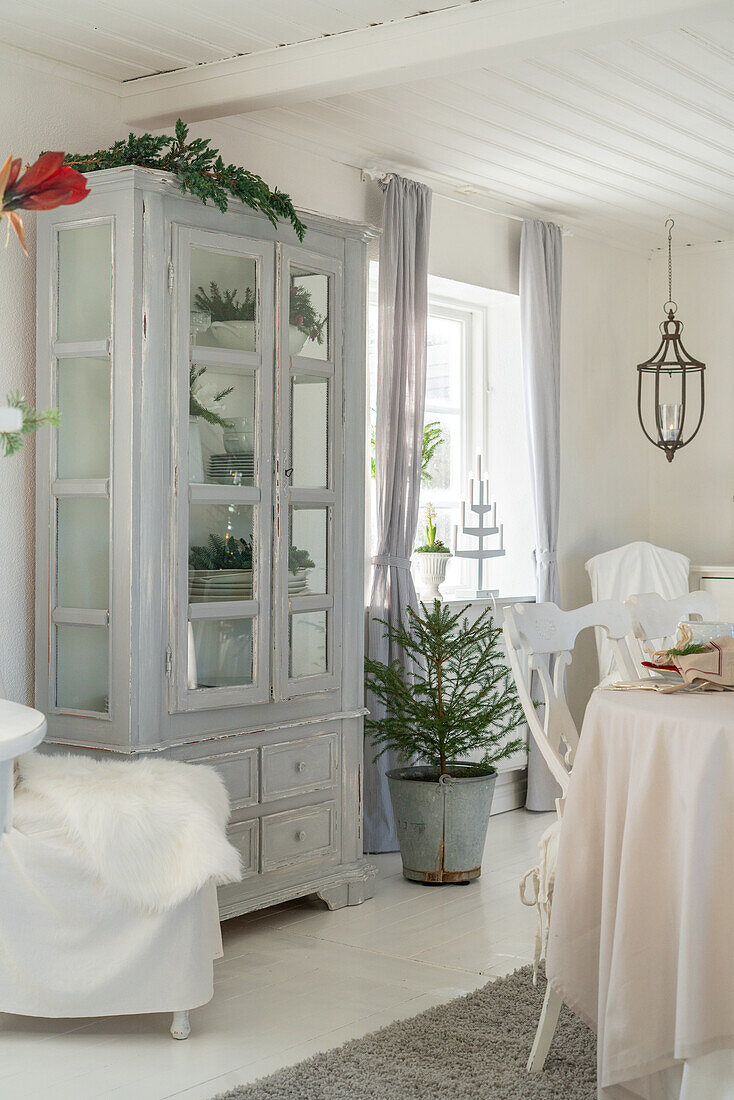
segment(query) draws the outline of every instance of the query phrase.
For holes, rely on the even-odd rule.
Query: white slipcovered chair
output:
[[[625,602],[634,624],[629,642],[632,655],[637,667],[637,675],[641,677],[652,676],[653,672],[642,665],[642,661],[648,659],[649,653],[673,643],[679,622],[696,620],[715,621],[719,615],[715,598],[708,592],[701,590],[687,593],[673,599],[665,599],[656,592],[633,595]]]
[[[688,594],[690,560],[682,554],[640,540],[599,554],[588,560],[585,567],[589,576],[593,601],[612,599],[624,602],[637,593],[656,592],[667,600]],[[602,631],[596,631],[600,681],[608,684],[614,674],[614,655]]]
[[[188,1012],[212,999],[214,958],[222,955],[215,882],[239,879],[239,856],[226,839],[228,800],[219,776],[213,770],[162,760],[105,763],[82,756],[49,756],[30,752],[42,739],[47,725],[41,712],[0,699],[0,1013],[57,1018],[172,1012],[172,1037],[185,1040],[190,1031]],[[14,759],[20,764],[14,781]]]
[[[530,733],[563,793],[557,804],[557,819],[543,835],[539,844],[539,863],[523,877],[520,888],[522,903],[537,907],[538,917],[535,952],[535,975],[539,962],[545,957],[552,900],[558,844],[563,807],[579,736],[566,700],[566,674],[578,634],[589,627],[601,630],[608,641],[618,669],[618,678],[630,679],[631,660],[625,639],[631,631],[632,623],[629,612],[620,601],[606,600],[566,612],[553,603],[515,605],[506,609],[503,630],[507,654]],[[534,1043],[528,1061],[528,1072],[538,1073],[542,1071],[553,1036],[562,1002],[560,997],[548,984]],[[539,683],[542,712],[536,707],[533,696],[533,674]]]

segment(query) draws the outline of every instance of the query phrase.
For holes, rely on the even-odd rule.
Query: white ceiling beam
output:
[[[699,22],[731,15],[731,0],[494,0],[475,0],[475,2],[371,27],[128,81],[122,85],[123,118],[132,126],[165,127],[180,117],[191,123],[414,81],[508,62],[607,41],[652,34],[692,21]]]

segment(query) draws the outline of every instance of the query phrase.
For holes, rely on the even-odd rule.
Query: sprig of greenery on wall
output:
[[[223,211],[227,211],[229,198],[233,197],[265,215],[275,227],[280,219],[291,223],[299,240],[303,240],[306,228],[299,218],[289,196],[277,189],[272,189],[257,175],[239,166],[225,163],[218,149],[212,148],[210,139],[198,138],[187,140],[189,127],[179,118],[173,135],[129,134],[127,139],[116,142],[109,148],[91,153],[67,154],[64,162],[81,173],[131,165],[175,173],[182,190],[197,196],[205,203],[210,202]]]
[[[25,435],[33,434],[46,424],[52,427],[58,427],[60,422],[60,416],[57,409],[48,409],[43,412],[39,412],[32,406],[16,391],[7,395],[6,402],[7,406],[20,409],[23,419],[20,430],[11,432],[0,432],[0,451],[6,458],[18,452],[22,447]]]

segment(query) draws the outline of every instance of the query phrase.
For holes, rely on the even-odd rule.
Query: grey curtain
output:
[[[402,651],[393,650],[378,619],[396,624],[405,617],[407,606],[418,607],[409,565],[418,518],[426,378],[427,294],[431,191],[423,185],[391,174],[385,190],[379,261],[379,319],[375,459],[377,544],[369,612],[368,654],[379,661],[407,660]],[[385,771],[401,762],[387,753],[374,763],[375,750],[368,736],[365,743],[364,813],[365,849],[370,852],[396,851],[398,846]],[[366,704],[372,713],[378,713],[381,704],[368,695]]]
[[[557,225],[535,220],[523,221],[520,256],[520,300],[523,373],[535,520],[536,599],[540,602],[560,602],[560,589],[556,556],[558,534],[560,479],[560,333],[562,246],[561,230]],[[527,809],[551,810],[561,791],[531,740],[529,747]]]

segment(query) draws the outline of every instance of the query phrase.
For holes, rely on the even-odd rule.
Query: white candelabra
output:
[[[468,482],[468,509],[478,517],[476,525],[466,526],[466,510],[467,502],[461,501],[461,527],[463,534],[477,538],[478,542],[477,550],[457,550],[458,525],[454,524],[452,550],[455,557],[473,559],[477,561],[478,571],[476,599],[489,598],[497,595],[499,591],[483,588],[483,564],[486,559],[505,555],[503,541],[503,524],[496,525],[496,502],[489,502],[489,481],[482,476],[482,457],[478,454],[476,470],[477,492],[478,500],[475,500],[475,476],[470,472]],[[485,547],[484,543],[486,538],[499,535],[499,546],[494,548]],[[485,517],[489,517],[489,524],[485,527]]]

